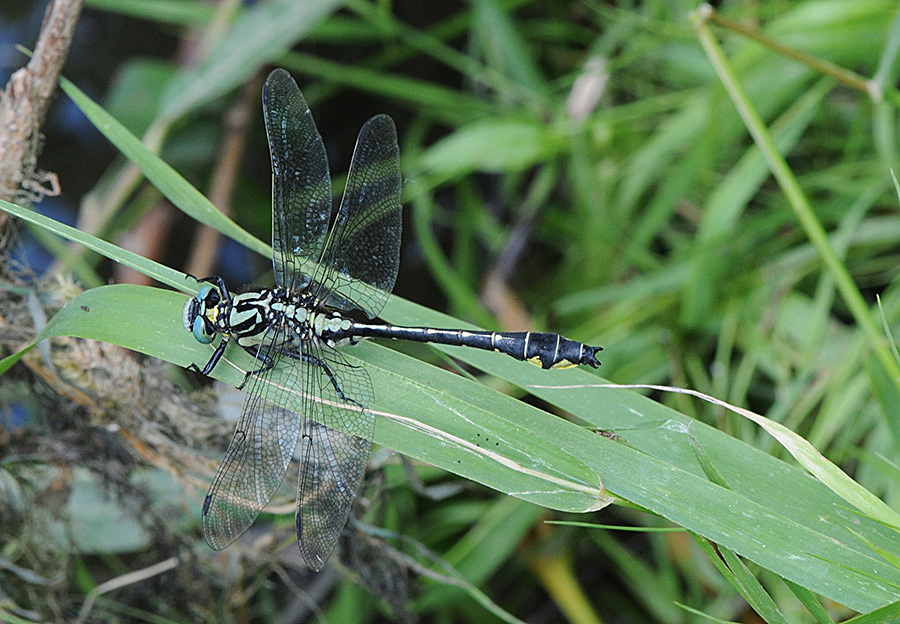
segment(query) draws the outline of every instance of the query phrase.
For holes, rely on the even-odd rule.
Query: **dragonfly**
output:
[[[241,384],[246,393],[236,428],[202,506],[202,529],[207,544],[216,551],[228,547],[250,527],[274,495],[299,449],[299,472],[295,526],[299,549],[308,568],[320,571],[333,552],[364,479],[375,426],[373,385],[364,367],[349,364],[341,348],[372,337],[471,347],[497,351],[548,369],[584,365],[599,367],[598,352],[602,350],[555,334],[535,332],[501,332],[399,326],[358,321],[356,317],[376,318],[387,302],[396,280],[400,259],[402,179],[396,129],[390,116],[379,114],[366,121],[358,136],[343,197],[333,217],[330,173],[324,144],[300,89],[287,71],[275,68],[264,83],[262,101],[273,173],[272,228],[274,287],[231,292],[221,277],[200,278],[198,292],[184,306],[183,323],[199,343],[210,344],[222,336],[204,367],[191,366],[206,376],[215,368],[232,342],[253,356],[254,363]],[[291,409],[288,394],[302,398]]]

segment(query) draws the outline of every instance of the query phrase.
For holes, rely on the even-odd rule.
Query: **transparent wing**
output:
[[[393,121],[386,115],[378,115],[366,122],[359,134],[348,177],[347,185],[335,223],[327,242],[320,273],[313,278],[317,285],[319,298],[332,306],[344,309],[361,308],[371,319],[382,310],[394,286],[398,269],[401,238],[401,200],[402,180],[396,131]]]
[[[268,382],[278,363],[277,358],[278,347],[285,340],[284,331],[272,328],[265,336],[256,360],[258,368],[263,368],[266,361],[275,364],[267,370],[251,375],[240,417],[231,441],[204,502],[202,524],[205,540],[212,549],[221,550],[228,546],[249,528],[277,490],[292,458],[301,430],[301,416],[279,405],[275,393],[282,391]],[[307,380],[302,373],[302,366],[291,366],[281,371],[289,378],[279,388],[288,387],[302,389]]]
[[[270,72],[263,89],[263,108],[273,172],[273,260],[276,284],[292,290],[303,288],[308,282],[300,265],[304,260],[319,261],[324,247],[332,206],[331,183],[326,152],[308,106],[293,78],[283,68]]]
[[[351,366],[339,352],[326,348],[313,348],[305,354],[308,395],[305,408],[308,417],[304,422],[301,447],[301,463],[298,489],[296,527],[300,550],[309,568],[319,571],[333,552],[363,482],[375,426],[374,415],[365,408],[374,398],[369,376],[363,368]]]

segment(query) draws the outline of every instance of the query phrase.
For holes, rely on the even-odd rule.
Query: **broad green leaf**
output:
[[[600,508],[610,502],[595,471],[562,448],[548,448],[540,428],[545,417],[576,432],[582,429],[483,386],[376,345],[368,344],[345,351],[352,363],[365,364],[375,387],[376,403],[369,406],[378,418],[376,440],[404,453],[528,501],[556,509],[581,512]],[[182,324],[182,311],[187,298],[181,293],[131,285],[112,285],[85,291],[50,320],[34,341],[57,336],[72,336],[108,341],[185,367],[193,362],[203,365],[212,353],[211,347],[196,342]],[[210,376],[235,385],[241,384],[247,370],[253,370],[253,358],[240,349],[230,349]],[[302,389],[290,387],[283,396],[285,406],[302,412]],[[286,378],[278,368],[270,377],[270,384],[281,387]]]

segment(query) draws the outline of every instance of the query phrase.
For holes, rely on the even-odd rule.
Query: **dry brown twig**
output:
[[[40,127],[43,122],[62,67],[66,59],[84,0],[51,0],[46,12],[34,53],[26,66],[13,73],[6,87],[0,94],[0,199],[29,203],[39,201],[45,196],[59,195],[59,185],[55,174],[35,170],[40,146]]]

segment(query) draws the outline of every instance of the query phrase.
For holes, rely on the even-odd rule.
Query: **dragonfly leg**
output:
[[[345,395],[340,385],[337,377],[334,373],[323,360],[307,353],[303,353],[299,354],[285,351],[284,355],[301,361],[309,365],[316,366],[322,370],[328,378],[338,398],[356,406],[362,408],[366,407],[359,402]]]
[[[246,372],[243,380],[237,388],[238,390],[242,390],[247,382],[251,375],[259,374],[267,371],[273,368],[274,364],[273,358],[269,355],[260,351],[255,345],[250,347],[244,347],[246,351],[257,359],[262,361],[262,365],[260,368]]]
[[[202,369],[195,363],[192,362],[187,368],[203,375],[207,375],[213,370],[220,360],[229,341],[230,336],[226,335],[216,348],[206,364]]]

